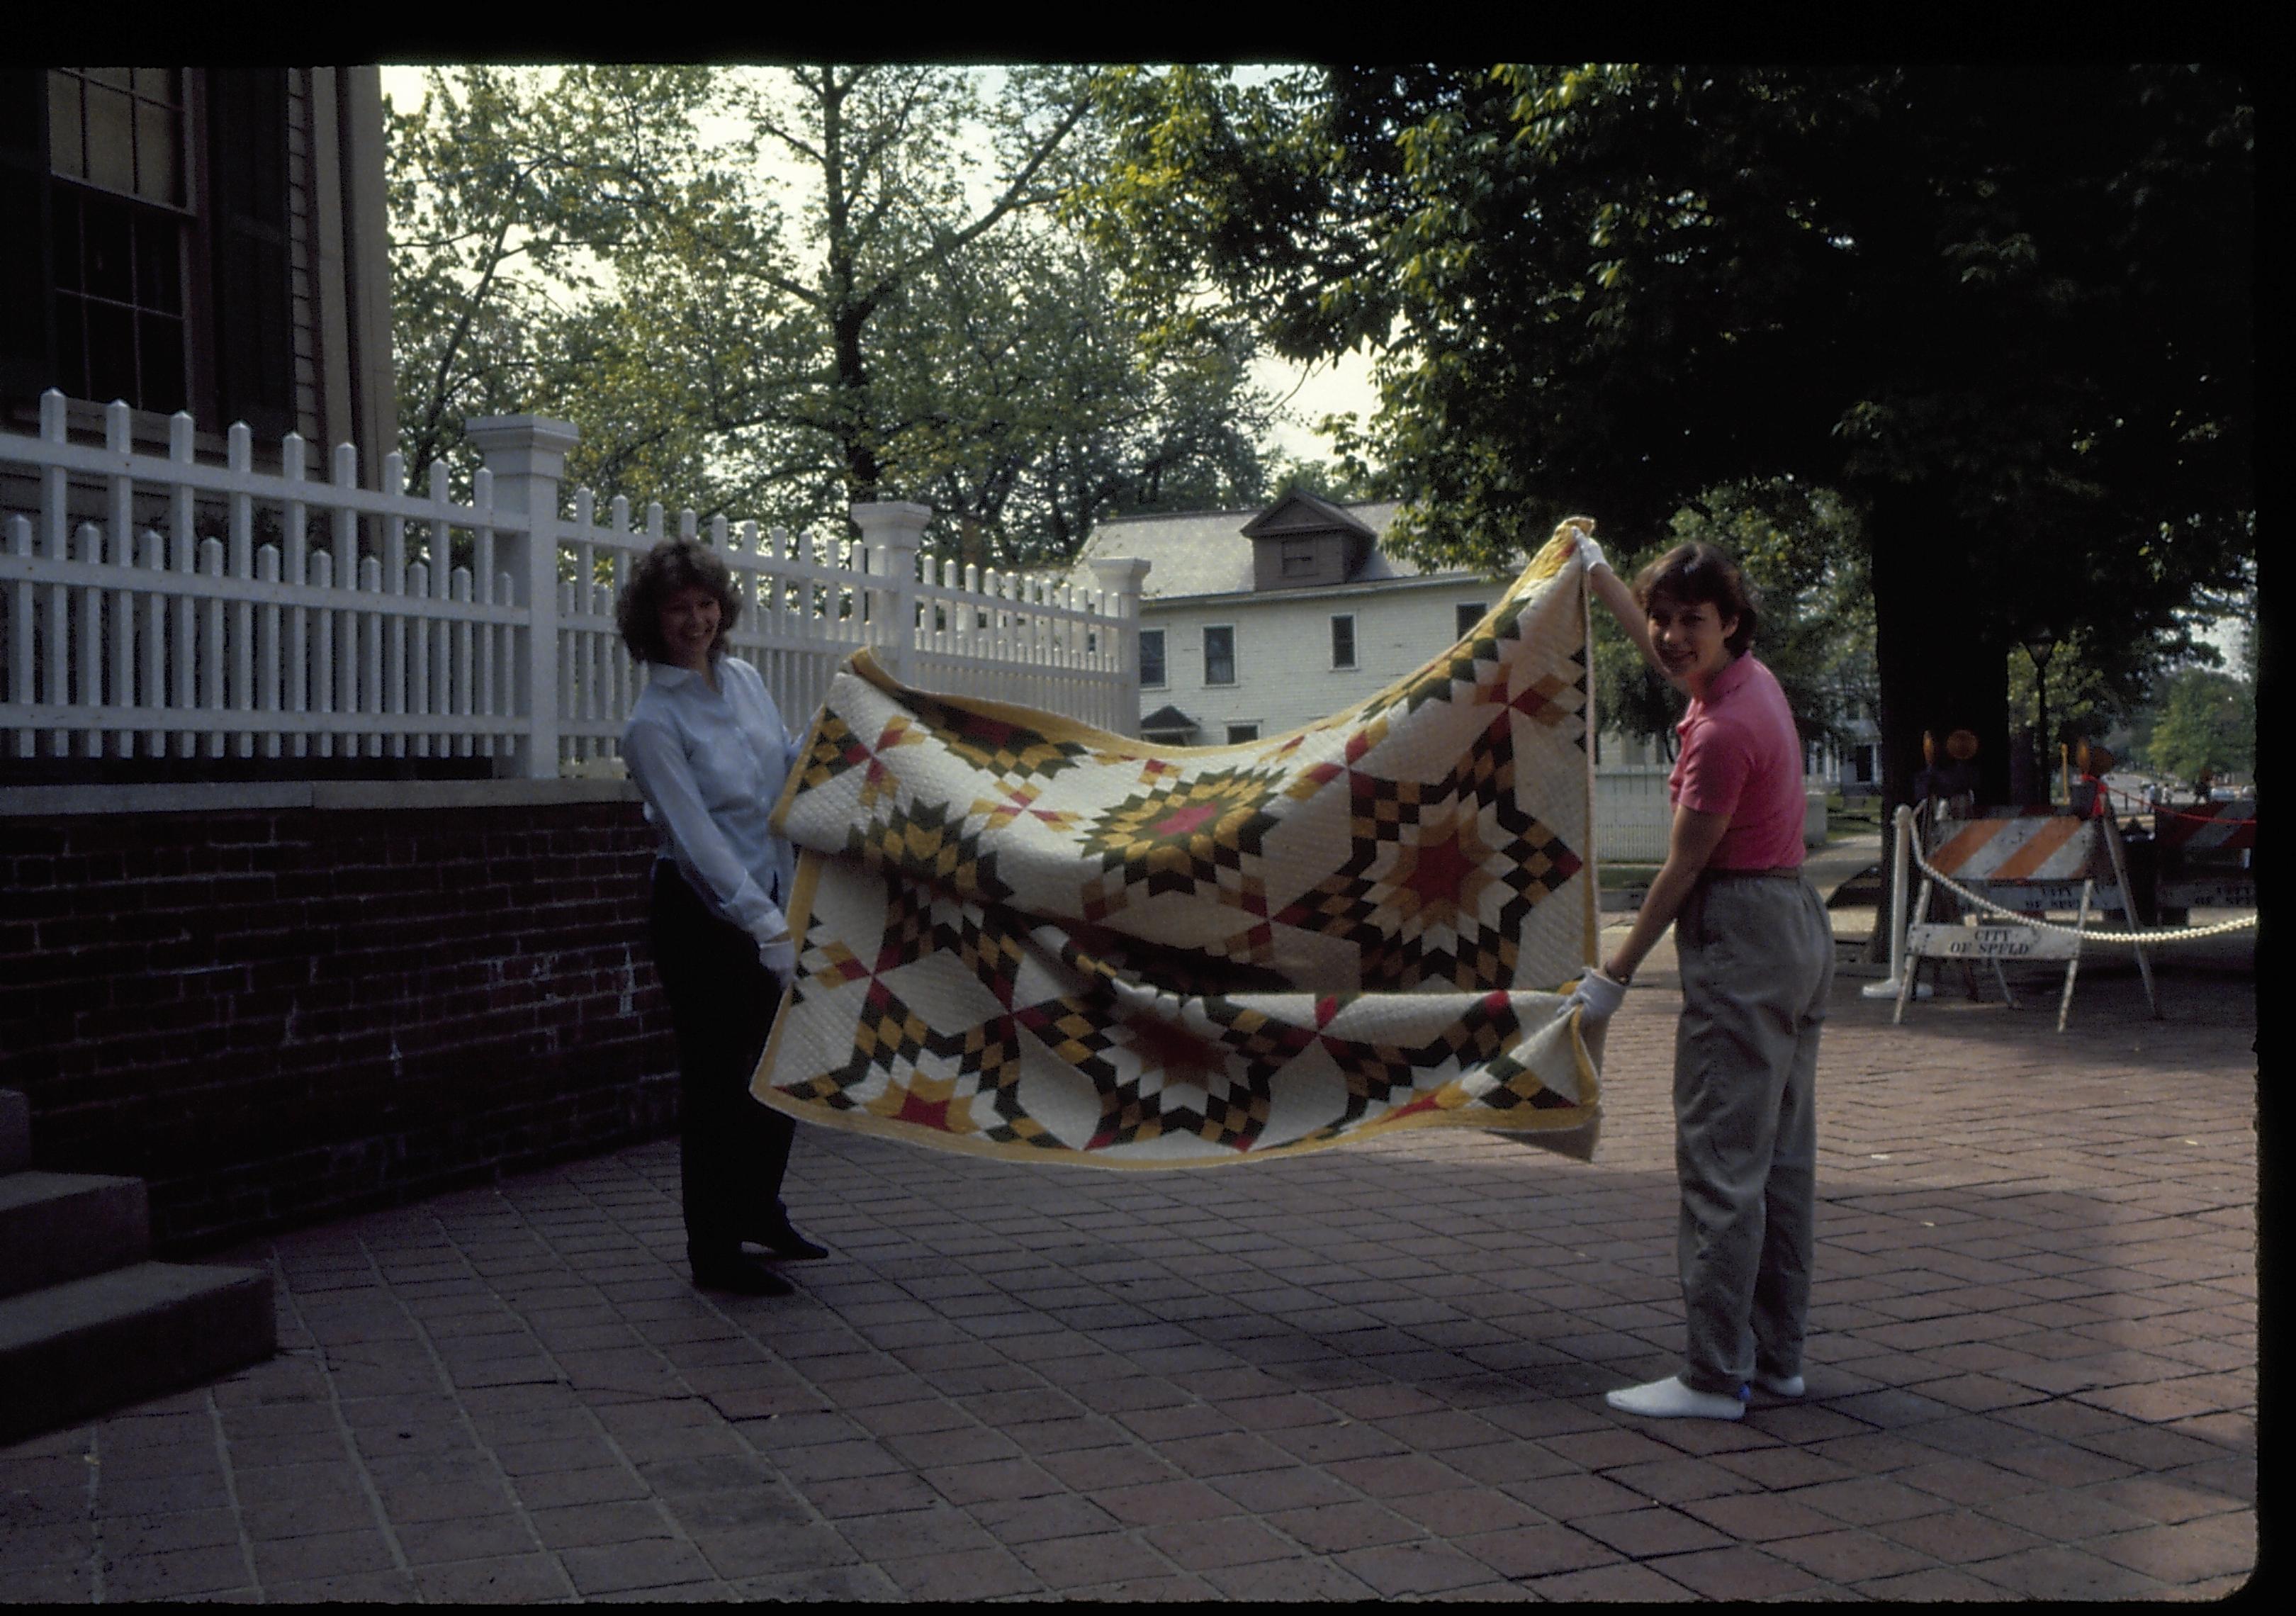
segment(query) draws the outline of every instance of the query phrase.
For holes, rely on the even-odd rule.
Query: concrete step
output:
[[[0,1298],[142,1261],[150,1254],[148,1194],[143,1179],[131,1177],[24,1169],[0,1176]]]
[[[60,1427],[102,1411],[193,1385],[271,1356],[276,1344],[271,1276],[267,1271],[144,1262],[0,1300],[0,1445]]]
[[[0,1089],[0,1174],[14,1173],[30,1165],[29,1099],[20,1091]]]

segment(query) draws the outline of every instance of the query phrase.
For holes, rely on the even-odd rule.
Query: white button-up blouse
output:
[[[662,831],[661,857],[670,859],[709,909],[762,942],[787,932],[784,912],[794,875],[793,850],[770,831],[769,817],[802,742],[790,734],[759,674],[742,659],[721,655],[713,660],[718,690],[696,673],[673,665],[651,663],[649,684],[636,701],[620,744],[632,777],[645,801],[647,819]]]

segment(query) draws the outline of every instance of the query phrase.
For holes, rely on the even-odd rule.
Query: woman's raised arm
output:
[[[1652,671],[1664,673],[1650,636],[1646,616],[1623,581],[1616,575],[1593,536],[1595,522],[1590,517],[1568,517],[1561,527],[1570,529],[1587,568],[1590,589],[1609,609]]]

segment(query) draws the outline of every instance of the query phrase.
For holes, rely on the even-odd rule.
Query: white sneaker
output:
[[[1751,1384],[1770,1395],[1788,1399],[1800,1398],[1805,1392],[1805,1381],[1801,1375],[1775,1376],[1756,1373]]]
[[[1647,1417],[1664,1418],[1688,1417],[1733,1421],[1742,1419],[1745,1405],[1739,1396],[1702,1391],[1686,1386],[1677,1375],[1656,1382],[1606,1393],[1606,1402],[1614,1408]]]

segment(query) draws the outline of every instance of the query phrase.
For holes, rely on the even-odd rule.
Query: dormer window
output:
[[[1242,528],[1242,532],[1254,546],[1253,587],[1258,590],[1323,587],[1345,585],[1363,565],[1377,542],[1374,530],[1347,509],[1293,488]]]

